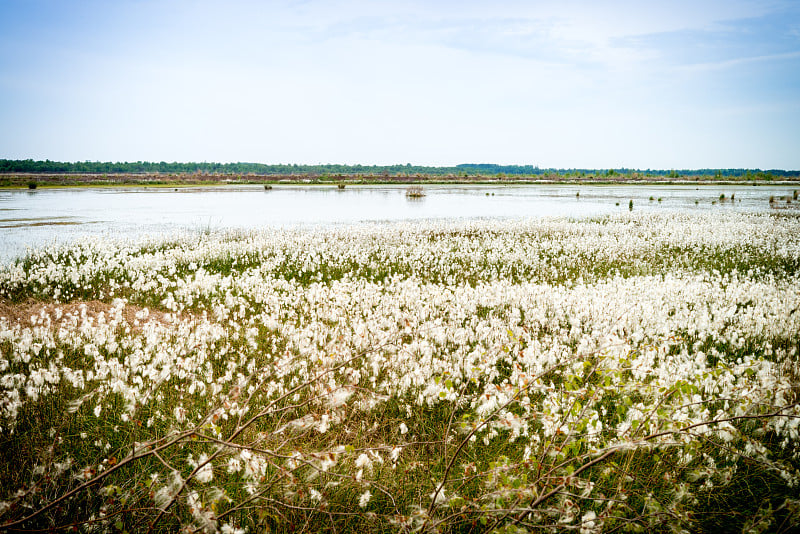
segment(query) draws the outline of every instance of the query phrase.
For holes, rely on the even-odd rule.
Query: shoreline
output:
[[[424,175],[411,177],[405,176],[349,175],[325,176],[301,175],[249,175],[245,176],[189,174],[185,175],[129,174],[112,175],[84,174],[36,174],[10,173],[0,175],[0,190],[9,190],[49,188],[93,188],[98,187],[121,188],[146,187],[150,188],[189,187],[210,187],[231,185],[298,186],[328,187],[370,185],[396,185],[401,186],[422,185],[497,186],[539,185],[654,186],[785,186],[800,185],[800,180],[765,180],[761,179],[743,180],[715,179],[703,176],[690,176],[677,178],[607,177],[590,176],[582,177],[551,176],[547,177],[493,177],[485,176],[465,177]]]

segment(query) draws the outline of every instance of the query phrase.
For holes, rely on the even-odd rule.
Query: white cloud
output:
[[[721,70],[731,68],[740,67],[748,64],[779,61],[796,59],[800,58],[800,50],[792,52],[744,57],[740,57],[713,62],[696,63],[679,66],[677,70],[692,72],[707,72],[711,70]]]

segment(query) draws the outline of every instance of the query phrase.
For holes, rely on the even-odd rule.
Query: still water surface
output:
[[[173,188],[61,188],[34,190],[0,190],[0,261],[6,262],[25,253],[26,247],[36,247],[56,242],[64,243],[85,235],[137,237],[147,234],[169,233],[178,230],[204,230],[230,228],[280,227],[429,219],[485,218],[515,218],[554,216],[585,217],[627,210],[629,200],[634,200],[634,210],[680,209],[770,211],[768,199],[792,194],[793,186],[597,186],[575,185],[465,186],[425,186],[426,196],[420,199],[407,199],[405,186],[348,186],[343,190],[327,186],[287,186],[266,190],[261,186],[232,186]],[[735,201],[719,202],[720,194],[735,195]]]

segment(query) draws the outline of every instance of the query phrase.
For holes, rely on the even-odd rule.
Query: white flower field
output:
[[[0,531],[75,530],[81,532],[349,532],[642,532],[787,531],[800,523],[800,216],[789,214],[716,213],[628,213],[592,220],[474,221],[401,223],[227,233],[202,232],[140,241],[89,240],[35,251],[0,270]]]

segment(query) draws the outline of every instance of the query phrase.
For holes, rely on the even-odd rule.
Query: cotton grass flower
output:
[[[209,482],[213,479],[213,466],[206,453],[202,453],[199,457],[195,466],[199,468],[195,474],[195,479],[202,484],[205,484]]]
[[[466,502],[453,497],[452,477],[435,497],[434,509],[456,501],[477,513],[500,502],[527,502],[539,488],[530,476],[530,462],[571,462],[577,449],[588,457],[600,450],[675,450],[675,470],[684,469],[712,491],[733,478],[721,467],[733,461],[711,447],[695,450],[696,441],[721,442],[789,482],[798,479],[791,465],[775,462],[765,446],[735,424],[702,425],[710,419],[761,414],[766,406],[790,406],[785,413],[796,417],[797,336],[800,328],[798,277],[793,266],[800,264],[800,220],[732,212],[724,214],[628,214],[595,220],[443,221],[198,236],[189,234],[135,244],[90,241],[38,253],[25,262],[0,268],[0,295],[57,298],[63,303],[22,314],[19,322],[0,318],[0,412],[10,437],[20,415],[64,394],[69,418],[103,419],[81,438],[86,465],[66,465],[70,480],[112,458],[180,438],[179,445],[157,453],[171,466],[179,446],[197,472],[180,496],[183,479],[155,460],[147,496],[159,508],[173,506],[202,529],[213,528],[212,482],[230,484],[229,494],[285,501],[292,506],[322,503],[321,495],[358,495],[361,509],[372,501],[364,482],[425,467],[429,462],[407,438],[413,420],[414,442],[432,439],[447,455],[469,436],[460,454],[476,457],[501,445],[508,459],[485,458],[486,474],[458,458],[458,470],[487,482]],[[581,502],[564,509],[550,503],[536,512],[552,524],[567,519],[585,532],[602,529],[602,520]],[[788,418],[765,418],[757,429],[790,457],[796,450],[800,420]],[[427,414],[450,414],[457,410],[448,435],[430,438]],[[675,514],[695,497],[690,486],[662,498]],[[570,476],[568,491],[589,501],[595,498],[588,480]],[[426,510],[409,508],[396,511],[420,529],[428,519]],[[216,478],[206,438],[191,440],[189,434],[219,441]],[[59,436],[57,451],[68,451],[82,434]],[[108,304],[98,292],[111,286],[126,297]],[[609,514],[626,514],[622,495],[613,495]],[[427,496],[432,488],[427,480],[413,491]],[[136,443],[119,444],[124,435],[135,435]],[[660,433],[666,436],[643,443],[641,437]],[[67,454],[45,465],[64,465]],[[255,421],[239,435],[231,429]],[[387,456],[394,470],[379,469]],[[236,443],[220,444],[234,434]]]

